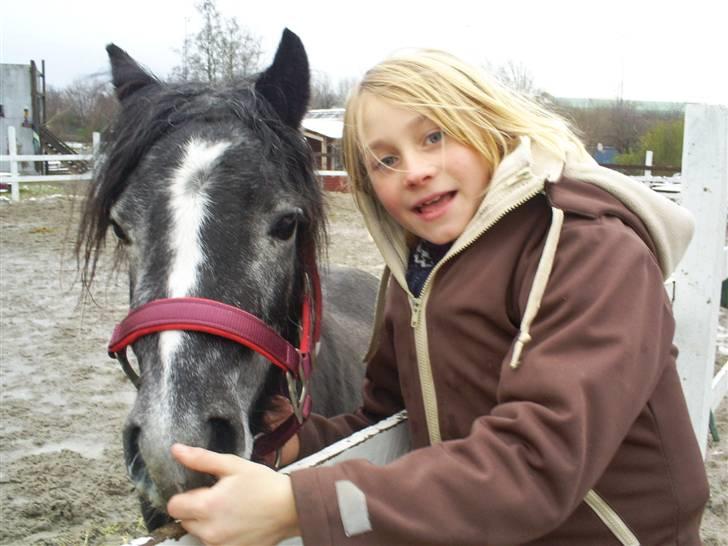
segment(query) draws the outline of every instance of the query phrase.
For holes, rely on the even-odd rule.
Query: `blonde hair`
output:
[[[564,119],[542,107],[534,101],[506,88],[486,73],[443,51],[424,49],[391,58],[380,63],[368,71],[349,96],[346,107],[342,147],[344,164],[355,192],[371,194],[372,190],[366,168],[367,151],[363,142],[361,124],[363,97],[370,94],[393,105],[414,110],[435,122],[446,134],[478,151],[488,163],[492,173],[504,157],[517,146],[520,136],[527,136],[560,158],[565,160],[566,150],[575,148],[578,153],[587,153],[583,145]]]

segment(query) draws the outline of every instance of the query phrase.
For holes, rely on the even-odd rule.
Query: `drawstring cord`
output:
[[[548,232],[545,244],[533,282],[514,347],[510,364],[511,368],[516,369],[520,365],[523,348],[531,341],[530,327],[540,307],[551,272],[562,228],[564,215],[562,210],[552,207],[552,222]]]

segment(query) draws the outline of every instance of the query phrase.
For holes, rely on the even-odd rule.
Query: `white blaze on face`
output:
[[[205,257],[200,238],[200,231],[208,213],[208,197],[205,190],[212,168],[231,143],[227,142],[208,142],[191,138],[184,148],[184,156],[180,165],[174,172],[170,185],[170,227],[168,245],[171,256],[170,269],[167,286],[168,297],[185,297],[193,294],[198,282],[198,274]],[[160,333],[161,362],[163,367],[162,400],[170,400],[168,385],[170,377],[172,358],[182,342],[183,335],[179,330]]]

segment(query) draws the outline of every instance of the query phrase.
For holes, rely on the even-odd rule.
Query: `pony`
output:
[[[326,235],[323,192],[313,170],[313,157],[299,128],[309,100],[310,74],[306,52],[298,36],[285,29],[271,65],[257,76],[229,83],[163,82],[114,44],[107,46],[114,88],[120,109],[108,132],[95,178],[84,203],[76,246],[84,287],[89,288],[109,231],[117,238],[117,250],[128,263],[130,309],[139,309],[161,300],[208,301],[252,315],[292,346],[302,343],[302,302],[309,296],[312,275],[306,264],[325,254]],[[150,531],[170,521],[164,510],[170,497],[178,492],[212,484],[214,478],[185,469],[171,458],[170,447],[176,441],[252,459],[256,440],[267,431],[262,416],[280,394],[294,396],[303,387],[317,414],[329,416],[354,410],[360,405],[364,355],[372,322],[377,280],[366,272],[332,265],[322,271],[321,286],[324,313],[311,384],[300,377],[296,380],[252,348],[205,329],[171,327],[150,332],[145,330],[128,341],[138,363],[138,392],[122,433],[127,472],[139,495],[145,521]],[[123,358],[124,369],[134,378],[131,365]]]

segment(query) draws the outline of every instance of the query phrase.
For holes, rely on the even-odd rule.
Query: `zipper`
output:
[[[407,286],[408,299],[411,309],[411,328],[416,329],[420,321],[420,316],[423,309],[423,299],[436,274],[442,265],[461,253],[468,248],[486,232],[497,223],[506,215],[524,204],[539,194],[545,193],[543,189],[539,187],[538,189],[530,192],[514,203],[502,210],[475,234],[464,244],[451,254],[447,255],[437,263],[428,276],[422,288],[420,297],[414,297]]]
[[[535,190],[531,190],[525,195],[499,212],[452,254],[447,255],[437,263],[428,276],[419,297],[415,297],[406,286],[408,298],[411,310],[411,326],[414,331],[415,350],[428,432],[431,445],[441,442],[441,436],[439,422],[439,411],[429,354],[426,326],[426,320],[422,320],[429,296],[429,289],[439,269],[448,261],[468,248],[507,214],[524,204],[539,194],[544,192],[543,185],[539,185]]]
[[[421,298],[417,298],[410,294],[408,299],[410,304],[411,312],[411,328],[416,329],[420,319],[420,313],[422,308],[421,303]]]
[[[602,497],[600,496],[592,489],[585,496],[584,501],[595,513],[599,518],[609,529],[623,546],[640,546],[639,541],[623,521]]]

